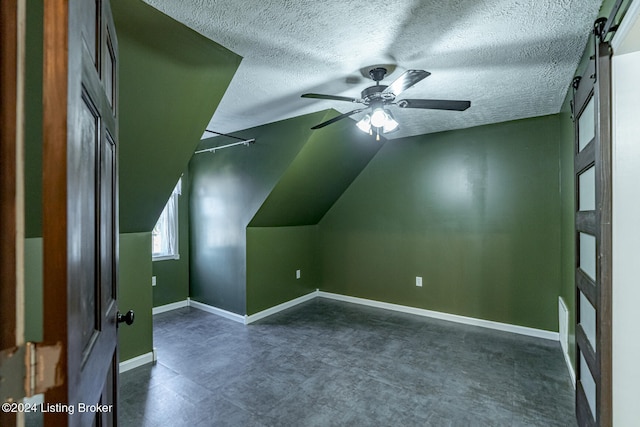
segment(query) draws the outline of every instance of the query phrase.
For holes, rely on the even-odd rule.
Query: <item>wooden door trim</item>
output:
[[[0,228],[2,235],[0,242],[0,322],[0,364],[6,361],[4,356],[17,358],[16,348],[24,344],[24,263],[23,259],[24,245],[24,177],[23,154],[24,78],[24,65],[26,6],[25,0],[0,2],[0,205]],[[0,425],[12,425],[16,423],[16,414],[0,411]],[[6,391],[19,385],[21,377],[24,373],[24,369],[15,373],[14,378],[6,378]],[[12,397],[19,399],[25,394]]]
[[[67,204],[67,132],[68,66],[67,55],[61,55],[60,52],[68,52],[68,0],[53,0],[44,3],[43,60],[43,206],[43,299],[48,302],[43,306],[43,318],[48,319],[43,326],[43,339],[46,344],[63,343],[59,367],[62,382],[59,386],[47,391],[44,398],[48,402],[68,402],[68,389],[67,366],[68,362],[67,311]],[[66,413],[46,413],[45,421],[53,423],[60,422],[66,423]]]
[[[2,99],[0,114],[0,227],[3,232],[3,237],[0,241],[0,276],[2,280],[0,287],[0,301],[2,301],[2,310],[0,310],[0,322],[3,326],[0,330],[0,350],[16,346],[16,289],[15,285],[17,278],[16,262],[17,258],[17,203],[16,199],[17,171],[17,118],[18,102],[16,89],[18,52],[17,47],[18,41],[17,2],[0,2],[0,99]]]

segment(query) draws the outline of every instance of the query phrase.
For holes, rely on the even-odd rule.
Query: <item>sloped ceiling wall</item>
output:
[[[351,121],[343,121],[312,132],[308,140],[248,225],[254,227],[316,225],[329,209],[382,146],[383,141],[378,141],[357,129]],[[327,120],[338,114],[331,110],[322,120]]]
[[[366,165],[383,143],[351,134],[354,127],[340,124],[314,131],[310,127],[336,115],[335,111],[315,113],[234,133],[239,137],[256,139],[256,143],[248,147],[238,146],[211,153],[196,154],[190,162],[189,170],[192,181],[190,195],[190,235],[191,241],[190,292],[192,299],[240,314],[246,313],[248,227],[274,227],[316,224]],[[199,148],[203,149],[234,142],[227,138],[216,137],[203,141]],[[262,238],[261,244],[269,246]]]
[[[151,231],[180,174],[184,171],[206,125],[225,92],[241,61],[240,57],[138,0],[112,0],[111,4],[118,36],[120,60],[119,120],[120,214],[120,232]],[[28,2],[26,100],[26,237],[41,237],[41,207],[42,81],[42,0]]]
[[[119,159],[120,175],[120,232],[151,231],[181,173],[185,170],[207,122],[220,101],[241,61],[240,57],[138,0],[111,0],[112,8],[118,36],[120,53],[120,133]]]
[[[235,133],[239,138],[256,138],[256,143],[248,147],[236,146],[213,153],[195,154],[188,166],[191,180],[190,197],[190,297],[197,301],[243,315],[246,310],[246,227],[312,133],[310,127],[322,120],[324,113],[312,114]],[[228,138],[217,137],[202,141],[199,150],[234,142]]]

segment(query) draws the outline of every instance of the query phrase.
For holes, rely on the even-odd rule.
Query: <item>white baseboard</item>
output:
[[[559,334],[556,332],[515,325],[451,314],[412,307],[389,303],[366,299],[319,291],[317,296],[325,298],[380,308],[449,321],[509,332],[556,341],[559,341]]]
[[[246,316],[241,315],[234,313],[215,307],[190,299],[189,298],[188,306],[217,315],[237,322],[245,324],[245,320]]]
[[[317,290],[305,295],[294,299],[270,308],[259,312],[249,316],[245,315],[244,316],[234,313],[212,306],[196,301],[189,299],[187,304],[191,307],[199,309],[246,325],[266,317],[314,298],[317,296],[318,291]]]
[[[570,376],[574,390],[576,387],[576,377],[575,372],[568,354],[569,353],[563,352],[564,357]]]
[[[562,297],[559,297],[558,300],[559,334],[560,343],[565,361],[567,365],[568,369],[574,389],[576,385],[575,373],[569,357],[568,351],[569,343],[568,345],[569,321],[569,311]]]
[[[569,318],[569,312],[564,301],[562,297],[558,297],[558,308],[559,330],[559,336],[561,347],[564,353],[568,353],[568,332],[569,324],[568,326]]]
[[[157,359],[156,353],[156,349],[154,347],[153,351],[149,352],[127,360],[123,361],[119,363],[119,372],[122,373],[130,370],[150,363],[154,363]]]
[[[153,315],[166,312],[169,311],[189,306],[189,301],[190,300],[186,299],[185,300],[172,303],[156,307],[153,307],[152,312]]]
[[[245,324],[249,324],[279,312],[315,298],[318,296],[318,289],[310,293],[294,299],[259,312],[245,317]]]
[[[317,290],[308,294],[251,315],[240,315],[190,299],[185,302],[182,301],[155,308],[166,311],[181,307],[188,306],[202,310],[246,325],[315,298],[319,297],[401,312],[459,323],[477,326],[556,341],[560,340],[559,333],[545,330],[475,318],[389,303],[332,293]],[[575,375],[569,362],[568,355],[565,353],[572,378],[575,385]]]

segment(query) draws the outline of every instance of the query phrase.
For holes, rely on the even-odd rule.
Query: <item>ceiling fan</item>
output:
[[[422,70],[408,70],[388,86],[380,84],[387,72],[387,68],[377,67],[369,70],[369,76],[377,83],[361,91],[361,98],[354,98],[339,96],[310,93],[304,94],[300,97],[307,98],[333,100],[364,104],[365,108],[360,108],[344,113],[310,128],[318,129],[368,109],[371,110],[357,123],[357,127],[363,131],[370,134],[376,133],[376,139],[379,140],[380,133],[389,133],[398,129],[399,125],[387,107],[392,105],[396,105],[401,108],[410,108],[463,111],[470,107],[471,101],[422,99],[404,99],[396,101],[396,97],[403,91],[411,87],[432,73]]]

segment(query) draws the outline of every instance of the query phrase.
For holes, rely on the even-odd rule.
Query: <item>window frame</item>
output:
[[[175,260],[180,260],[179,245],[179,197],[182,193],[182,177],[180,177],[161,213],[152,231],[152,261]],[[167,227],[173,228],[175,237],[174,246],[175,248],[173,252],[167,253],[154,253],[154,236],[156,228],[165,215],[169,215],[168,209],[171,208],[174,210],[172,222],[169,217],[166,219]],[[164,232],[166,238],[170,239],[168,231]]]

